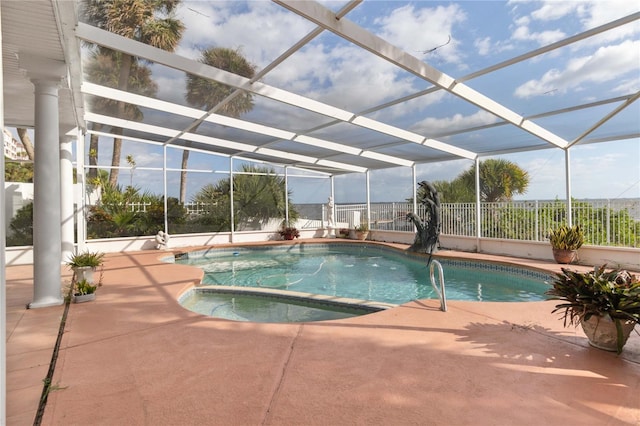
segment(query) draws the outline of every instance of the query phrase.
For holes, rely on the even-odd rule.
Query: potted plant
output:
[[[301,235],[300,234],[297,228],[290,226],[286,226],[284,227],[278,231],[279,235],[285,239],[286,240],[294,240],[292,239],[297,238]]]
[[[80,303],[90,301],[95,299],[95,293],[98,286],[92,284],[85,279],[78,281],[75,284],[73,295],[74,295],[74,303]]]
[[[369,230],[368,222],[361,222],[360,225],[356,226],[354,229],[354,239],[362,240],[366,240],[368,236]]]
[[[553,313],[562,311],[565,325],[570,324],[575,326],[581,324],[590,344],[595,347],[620,353],[630,334],[636,324],[640,323],[640,281],[638,277],[623,269],[606,270],[605,264],[585,273],[578,272],[563,268],[561,273],[557,273],[551,288],[546,293],[553,300],[558,300],[562,302],[556,305]]]
[[[87,250],[85,252],[73,254],[66,264],[74,270],[76,281],[80,281],[85,280],[91,284],[94,282],[93,277],[93,273],[97,268],[103,264],[104,253],[98,252],[92,252]]]
[[[549,236],[549,240],[552,247],[554,259],[555,259],[557,263],[568,264],[576,262],[578,258],[577,250],[584,244],[584,235],[579,225],[571,226],[563,225],[550,231]]]

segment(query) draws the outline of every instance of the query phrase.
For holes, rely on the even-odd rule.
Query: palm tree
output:
[[[510,201],[514,195],[525,193],[529,182],[529,175],[516,164],[506,160],[500,159],[489,159],[480,163],[480,200],[484,202],[493,202]],[[468,188],[475,188],[475,163],[470,169],[464,172],[456,178],[464,182]]]
[[[88,23],[116,34],[139,41],[164,50],[171,51],[175,50],[181,38],[184,28],[183,22],[175,18],[175,11],[181,0],[85,0],[84,7],[84,15]],[[128,91],[131,72],[139,60],[130,55],[119,52],[112,52],[117,58],[115,63],[119,64],[119,70],[117,84],[119,90]],[[110,182],[114,187],[117,183],[121,152],[122,138],[114,138],[114,144],[110,177]],[[126,106],[124,102],[117,102],[116,113],[118,117],[126,117]],[[122,128],[114,128],[113,133],[122,135]]]
[[[27,154],[27,156],[32,162],[34,159],[34,149],[33,144],[27,132],[27,128],[16,128],[17,132],[24,148]]]
[[[277,176],[273,170],[269,168],[247,165],[243,165],[241,171],[233,177],[234,219],[235,228],[240,230],[252,222],[264,223],[272,218],[284,218],[287,199],[291,197],[291,190],[285,195],[285,183],[284,178]],[[210,205],[210,211],[204,219],[208,225],[216,226],[218,230],[229,230],[230,192],[230,179],[220,179],[216,184],[205,185],[194,197],[194,201]],[[289,199],[289,218],[291,222],[299,216]]]
[[[192,106],[232,117],[237,117],[253,108],[253,97],[251,93],[240,91],[224,84],[188,74],[186,100]],[[202,50],[200,62],[247,78],[253,78],[255,74],[255,66],[244,58],[239,49],[235,50],[221,47],[216,47]],[[186,199],[187,168],[190,150],[183,150],[180,185],[180,202],[184,203]],[[196,132],[198,124],[191,131]]]
[[[117,87],[120,66],[117,61],[122,55],[116,55],[109,51],[98,51],[93,54],[86,68],[87,77],[89,81],[109,87]],[[157,85],[151,78],[151,72],[149,68],[138,63],[134,63],[131,67],[128,86],[131,92],[147,96],[153,96],[157,91]],[[89,170],[88,177],[91,181],[97,178],[98,146],[99,136],[93,133],[90,138],[89,153],[89,165],[94,167]],[[112,115],[116,113],[118,101],[98,97],[94,97],[89,100],[93,105],[93,110],[100,112],[101,114]],[[143,114],[137,106],[125,103],[125,118],[137,121],[142,120]],[[100,131],[103,126],[98,123],[93,123],[93,130]]]

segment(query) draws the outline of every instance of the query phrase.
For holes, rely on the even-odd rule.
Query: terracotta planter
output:
[[[582,327],[589,340],[590,345],[597,348],[609,351],[617,351],[617,331],[615,323],[608,316],[604,317],[594,315],[590,317],[588,321],[581,321]],[[628,320],[627,322],[622,321],[623,338],[622,347],[625,344],[636,323]]]
[[[578,261],[578,257],[577,250],[571,250],[557,249],[553,248],[553,256],[556,262],[562,264],[569,264],[574,263]]]
[[[363,231],[365,232],[360,231],[356,231],[356,239],[361,240],[366,240],[368,236],[368,231]]]

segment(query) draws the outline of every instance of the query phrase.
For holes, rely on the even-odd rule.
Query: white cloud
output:
[[[499,40],[494,42],[488,35],[487,37],[476,39],[474,42],[474,46],[477,50],[477,53],[482,56],[485,56],[502,52],[512,50],[514,49],[514,45],[509,41],[503,41]]]
[[[489,37],[484,37],[486,38],[478,39],[474,42],[474,46],[478,49],[478,53],[483,56],[484,56],[490,53],[491,49],[491,38]]]
[[[564,70],[556,69],[549,70],[539,79],[530,80],[517,88],[514,96],[521,98],[527,98],[541,95],[552,90],[556,90],[565,94],[569,89],[579,90],[581,85],[585,83],[600,83],[622,78],[626,73],[637,70],[640,59],[640,40],[634,41],[627,40],[621,44],[599,48],[593,55],[573,58],[568,61]]]
[[[396,9],[387,16],[375,19],[375,23],[381,26],[381,37],[408,52],[415,52],[416,55],[446,43],[449,37],[452,36],[451,42],[438,49],[439,57],[443,60],[450,63],[462,63],[462,57],[458,43],[452,35],[456,32],[453,27],[467,20],[464,11],[456,4],[445,6],[416,8],[413,3]]]
[[[197,58],[200,49],[215,46],[234,48],[241,48],[247,59],[262,68],[283,53],[282,46],[289,46],[306,34],[314,27],[311,23],[292,14],[272,3],[263,1],[237,2],[215,2],[187,1],[182,4],[179,15],[186,27],[182,40],[182,45],[190,47],[183,52],[195,52],[193,59]]]
[[[528,26],[518,26],[512,35],[513,39],[525,41],[536,41],[540,45],[544,45],[552,43],[562,39],[566,37],[565,33],[559,30],[550,30],[538,32],[531,32]]]
[[[494,123],[500,120],[496,116],[484,110],[478,110],[476,113],[465,116],[459,113],[449,117],[439,118],[429,117],[419,122],[413,127],[416,132],[427,135],[435,135],[446,131],[450,131]]]
[[[554,1],[545,1],[540,8],[530,14],[533,19],[545,21],[556,20],[564,17],[573,13],[583,14],[585,6],[584,2],[570,1],[564,2]]]

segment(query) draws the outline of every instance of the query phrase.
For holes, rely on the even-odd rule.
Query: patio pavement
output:
[[[175,299],[202,278],[201,269],[161,262],[162,252],[110,253],[106,258],[103,282],[95,301],[70,306],[42,425],[521,425],[640,425],[640,336],[634,331],[621,356],[589,347],[581,329],[566,328],[552,311],[555,302],[503,303],[448,301],[448,312],[440,312],[437,300],[419,300],[387,311],[344,320],[289,324],[270,324],[235,322],[202,316],[181,308]],[[27,310],[32,292],[32,266],[7,266],[7,425],[32,425],[65,306]],[[443,251],[438,255],[495,259],[556,271],[560,266],[547,262]],[[297,240],[294,245],[313,240]]]

